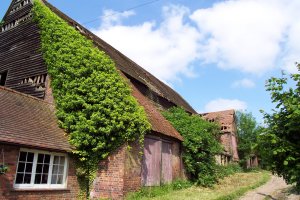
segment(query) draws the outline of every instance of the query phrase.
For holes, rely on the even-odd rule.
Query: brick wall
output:
[[[21,200],[25,199],[28,200],[54,200],[52,199],[59,200],[64,200],[68,199],[69,200],[76,199],[79,192],[79,188],[77,182],[77,178],[75,174],[75,170],[73,161],[69,159],[69,165],[67,185],[67,189],[61,190],[29,190],[31,191],[14,190],[13,185],[15,177],[16,169],[20,147],[10,145],[6,145],[0,144],[0,149],[4,148],[5,158],[5,164],[9,166],[9,171],[4,175],[0,175],[0,200],[12,200],[12,199],[16,200],[20,199]],[[2,156],[0,157],[0,163],[2,163]]]
[[[91,196],[92,199],[104,198],[115,199],[122,199],[122,198],[124,194],[124,168],[125,158],[126,146],[124,145],[118,149],[114,152],[109,155],[109,157],[105,160],[100,162],[98,171],[92,187]]]
[[[138,142],[130,143],[130,149],[127,148],[127,145],[124,145],[111,154],[107,157],[109,158],[99,163],[99,170],[96,179],[94,180],[93,187],[91,193],[91,198],[94,199],[102,198],[117,199],[123,199],[125,195],[129,192],[133,191],[137,191],[141,186],[141,158],[142,158],[140,154],[141,148]]]
[[[221,143],[224,147],[225,152],[230,153],[228,154],[232,154],[232,146],[231,141],[232,143],[231,137],[231,133],[229,132],[225,132],[227,133],[223,133],[221,136],[220,141]]]
[[[141,153],[143,150],[138,142],[133,142],[135,143],[130,144],[131,149],[126,149],[125,158],[125,164],[124,183],[124,194],[128,193],[129,192],[136,191],[141,188],[141,179],[142,161],[142,157]]]

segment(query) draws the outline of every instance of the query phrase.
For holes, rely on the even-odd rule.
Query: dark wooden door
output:
[[[172,148],[172,144],[167,142],[162,142],[162,163],[161,178],[162,183],[171,183],[172,181]]]
[[[142,181],[144,186],[158,186],[160,185],[161,177],[161,141],[159,140],[149,138],[145,138],[144,145],[144,155],[142,171]]]

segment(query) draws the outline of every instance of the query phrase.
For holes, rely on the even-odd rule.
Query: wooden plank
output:
[[[161,141],[154,139],[149,138],[145,138],[144,147],[144,153],[142,169],[142,182],[144,186],[158,186],[160,185],[161,175]]]
[[[0,71],[4,71],[8,70],[8,74],[5,86],[9,88],[14,89],[20,92],[34,96],[40,98],[44,98],[44,91],[37,89],[36,85],[30,84],[20,84],[26,78],[34,77],[47,74],[47,68],[44,62],[43,57],[40,51],[41,47],[40,37],[39,30],[37,24],[32,21],[28,21],[28,22],[21,24],[14,28],[10,30],[0,33]],[[22,12],[30,12],[27,8],[22,9]],[[19,14],[21,13],[21,9]]]
[[[172,181],[172,171],[173,173],[172,166],[172,144],[167,142],[162,142],[162,171],[161,182],[164,184],[173,182]]]

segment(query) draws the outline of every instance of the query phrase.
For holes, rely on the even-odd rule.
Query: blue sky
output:
[[[282,70],[295,73],[296,69],[294,62],[299,61],[300,49],[300,23],[299,19],[300,1],[296,0],[236,0],[218,1],[196,0],[93,0],[86,1],[80,0],[65,1],[58,0],[47,0],[52,4],[71,17],[82,24],[146,69],[168,84],[184,97],[198,112],[206,112],[232,108],[237,109],[244,109],[254,114],[258,121],[262,121],[262,116],[259,112],[260,108],[269,111],[272,107],[269,93],[265,91],[265,80],[272,76],[280,76]],[[11,0],[1,0],[0,15],[2,17]]]

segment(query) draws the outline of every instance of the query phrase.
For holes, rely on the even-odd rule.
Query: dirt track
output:
[[[300,196],[299,195],[291,194],[287,194],[287,192],[286,192],[291,186],[286,184],[284,180],[283,179],[276,176],[272,176],[271,180],[264,185],[258,188],[247,193],[239,200],[262,200],[266,199],[275,200],[300,200]]]

